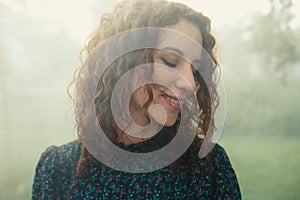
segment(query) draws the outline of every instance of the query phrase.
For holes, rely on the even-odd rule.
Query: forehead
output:
[[[195,25],[188,21],[184,20],[174,25],[163,27],[167,29],[160,35],[159,41],[157,45],[157,48],[162,49],[169,48],[173,49],[177,49],[181,52],[183,53],[183,57],[188,60],[192,61],[196,59],[200,59],[201,54],[202,50],[202,36],[200,31]]]

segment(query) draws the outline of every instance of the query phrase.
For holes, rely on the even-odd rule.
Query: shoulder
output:
[[[223,168],[231,168],[232,166],[228,155],[225,149],[221,145],[216,143],[213,148],[211,154],[213,161],[216,167],[218,168],[222,167]]]
[[[241,199],[241,195],[238,181],[237,176],[234,169],[233,168],[229,158],[224,148],[220,145],[216,143],[212,151],[212,157],[214,168],[214,176],[215,180],[214,187],[215,188],[214,199],[221,199],[225,197],[233,199]]]
[[[220,144],[216,143],[210,143],[203,146],[204,145],[203,143],[199,149],[199,147],[194,149],[193,152],[194,155],[197,155],[197,159],[199,162],[203,162],[208,164],[211,165],[215,165],[215,167],[221,167],[221,165],[227,165],[228,168],[232,167],[231,166],[230,160],[228,155],[225,149]],[[205,156],[200,156],[204,154]]]
[[[229,157],[224,147],[217,143],[212,143],[204,147],[204,151],[200,146],[200,149],[199,147],[193,151],[193,164],[189,165],[195,168],[202,168],[202,170],[204,170],[208,173],[212,174],[214,176],[218,174],[219,172],[223,173],[224,172],[230,172],[234,171]],[[207,155],[205,157],[201,157],[201,156],[203,152],[206,152]]]
[[[62,188],[61,183],[66,184],[65,189],[69,185],[72,180],[75,173],[77,164],[80,157],[80,145],[79,141],[73,141],[66,144],[59,146],[51,146],[46,149],[42,154],[40,158],[36,167],[33,185],[32,188],[32,199],[47,198],[61,197],[64,192],[59,190],[59,188]]]
[[[209,199],[241,199],[241,197],[238,180],[235,172],[233,168],[228,155],[225,149],[219,144],[215,143],[211,143],[209,154],[204,157],[200,158],[200,150],[198,147],[197,154],[197,162],[195,162],[194,169],[191,170],[193,179],[198,176],[198,182],[196,181],[201,187],[202,190],[209,193],[210,197]]]
[[[60,146],[56,146],[54,145],[47,148],[42,154],[39,160],[39,161],[38,165],[43,163],[52,164],[58,164],[61,162],[65,164],[70,163],[68,164],[78,161],[80,154],[80,145],[79,141],[76,140]]]

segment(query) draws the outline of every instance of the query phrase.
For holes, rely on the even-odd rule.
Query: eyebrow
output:
[[[176,48],[172,47],[164,47],[166,48],[162,48],[162,50],[167,50],[175,52],[181,56],[183,56],[184,55],[182,51]]]

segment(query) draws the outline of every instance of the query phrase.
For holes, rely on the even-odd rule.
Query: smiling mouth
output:
[[[166,103],[172,107],[173,109],[180,110],[182,105],[185,101],[183,98],[178,98],[171,96],[168,95],[164,93],[162,93],[161,96],[165,99]]]

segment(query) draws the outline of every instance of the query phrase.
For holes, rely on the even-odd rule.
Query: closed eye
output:
[[[164,64],[168,65],[170,67],[175,68],[176,66],[176,64],[172,63],[161,57],[160,59],[162,60]]]

